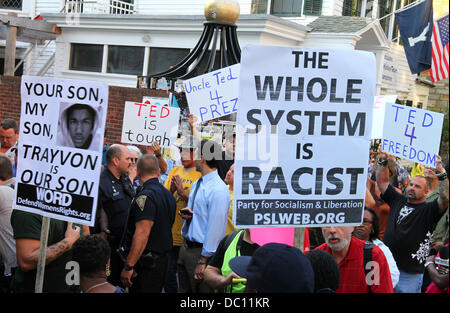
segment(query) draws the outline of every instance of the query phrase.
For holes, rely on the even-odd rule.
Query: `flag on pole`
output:
[[[432,39],[432,62],[430,70],[430,75],[432,82],[436,82],[449,76],[449,14],[448,14],[434,22],[433,32]]]
[[[407,9],[395,13],[396,22],[397,22],[402,42],[405,50],[405,54],[411,71],[414,74],[422,72],[430,68],[431,66],[431,53],[432,49],[431,40],[433,24],[433,15],[432,0],[426,0],[416,5],[412,6]]]

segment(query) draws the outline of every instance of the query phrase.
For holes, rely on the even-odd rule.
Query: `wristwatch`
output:
[[[428,262],[426,262],[424,267],[427,268],[430,264],[434,264],[434,262],[430,261]]]
[[[439,181],[443,181],[443,180],[447,179],[447,174],[445,170],[443,172],[436,174],[437,177]]]
[[[388,160],[384,160],[378,159],[378,164],[382,166],[386,166],[388,164]]]
[[[161,154],[155,154],[156,159],[157,158],[159,158],[163,155]]]
[[[128,271],[135,269],[134,268],[134,266],[132,266],[127,263],[126,263],[124,267],[125,270]]]

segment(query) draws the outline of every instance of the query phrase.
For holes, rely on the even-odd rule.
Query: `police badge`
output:
[[[142,195],[140,196],[136,199],[136,203],[141,211],[143,211],[144,210],[147,197],[146,195]]]

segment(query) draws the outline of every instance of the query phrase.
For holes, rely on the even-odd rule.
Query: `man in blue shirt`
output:
[[[178,269],[180,288],[180,292],[184,293],[207,292],[212,292],[212,290],[207,284],[203,283],[203,273],[210,258],[213,256],[220,241],[224,236],[225,232],[230,201],[230,194],[228,188],[218,174],[217,169],[217,163],[221,156],[221,148],[216,142],[203,140],[196,151],[197,155],[195,162],[196,170],[202,174],[202,177],[193,184],[190,190],[188,205],[186,209],[190,215],[180,212],[180,216],[184,219],[184,224],[182,228],[181,233],[184,239],[180,249],[180,253],[178,261]]]

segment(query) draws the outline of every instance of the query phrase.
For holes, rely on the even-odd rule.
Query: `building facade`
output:
[[[61,34],[53,41],[17,44],[18,59],[24,59],[23,74],[55,76],[63,78],[105,81],[111,85],[133,87],[137,84],[137,75],[147,75],[168,69],[182,59],[195,46],[203,30],[205,0],[103,0],[93,1],[71,0],[1,0],[0,5],[0,14],[12,13],[33,18],[39,15],[47,21],[61,28]],[[426,108],[428,104],[429,89],[434,86],[411,74],[398,35],[392,12],[409,4],[413,0],[240,0],[240,16],[236,23],[240,46],[251,44],[316,47],[363,50],[373,52],[377,61],[377,94],[396,94],[401,103]],[[0,59],[3,52],[0,47]]]

